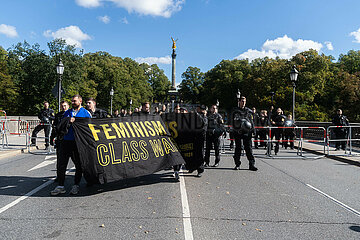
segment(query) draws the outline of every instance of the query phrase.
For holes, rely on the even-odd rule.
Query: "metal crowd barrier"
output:
[[[257,129],[263,129],[267,130],[267,135],[266,133],[267,139],[265,140],[253,140],[253,142],[265,142],[267,147],[266,151],[266,155],[269,157],[275,158],[271,155],[271,149],[273,145],[273,143],[289,143],[293,142],[293,143],[297,142],[298,143],[297,150],[297,156],[295,157],[310,158],[306,156],[305,157],[303,150],[303,143],[307,142],[312,143],[320,143],[323,147],[323,152],[325,157],[326,153],[326,145],[327,141],[326,136],[327,138],[326,129],[323,127],[254,127]],[[274,129],[291,129],[295,131],[295,135],[294,140],[290,140],[284,139],[284,132],[282,133],[283,137],[282,139],[274,139],[275,135],[273,132]],[[305,132],[310,130],[313,131],[321,131],[323,136],[321,139],[309,139],[305,138]],[[277,158],[282,158],[278,156],[277,156]],[[319,156],[315,157],[319,159]],[[287,157],[285,158],[289,158],[291,157]]]
[[[353,142],[356,141],[360,141],[360,138],[357,138],[358,136],[360,137],[360,126],[329,126],[327,129],[327,155],[346,156],[360,156],[360,153],[354,153],[353,148]],[[344,154],[340,153],[336,154],[331,154],[330,151],[330,143],[333,142],[345,142],[345,147]],[[345,129],[344,134],[346,138],[344,138],[340,139],[336,137],[334,140],[332,132],[336,135],[335,131],[333,131],[337,129]]]
[[[2,145],[3,149],[5,147],[9,147],[8,139],[7,135],[16,135],[21,136],[21,135],[25,136],[25,145],[27,149],[29,146],[29,141],[30,132],[27,121],[15,119],[8,119],[4,118],[6,119],[0,120],[1,127]],[[26,126],[26,131],[11,132],[9,126],[8,127],[9,122],[17,122],[18,126],[21,124],[25,126]],[[16,128],[19,129],[19,128],[20,127]]]

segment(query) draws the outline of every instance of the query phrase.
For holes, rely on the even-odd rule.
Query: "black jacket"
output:
[[[45,108],[43,109],[39,112],[38,117],[39,118],[41,123],[51,124],[54,119],[55,119],[55,115],[54,111],[50,108],[46,109]]]
[[[102,109],[97,108],[96,107],[95,112],[92,112],[90,109],[89,111],[91,114],[93,119],[94,118],[107,118],[108,116],[107,112],[106,111]]]

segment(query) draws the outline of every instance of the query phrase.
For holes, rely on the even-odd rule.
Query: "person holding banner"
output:
[[[108,116],[107,112],[104,110],[96,107],[96,100],[93,98],[91,97],[87,99],[86,104],[86,108],[91,114],[93,119],[94,118],[107,118]]]
[[[253,111],[246,107],[246,97],[242,96],[238,100],[238,105],[232,114],[232,123],[234,131],[235,145],[235,152],[234,157],[235,165],[234,170],[240,170],[241,160],[240,162],[242,145],[244,145],[244,147],[249,164],[249,170],[254,171],[259,170],[255,166],[255,159],[253,155],[251,144],[252,133],[254,130],[254,125],[252,117]]]
[[[79,154],[75,140],[74,131],[71,125],[78,117],[86,118],[90,118],[92,117],[90,112],[81,106],[82,104],[82,97],[79,95],[74,95],[71,102],[72,104],[72,109],[67,110],[64,114],[63,119],[58,127],[57,127],[59,134],[64,134],[62,142],[60,148],[60,157],[57,162],[57,173],[58,185],[55,189],[51,191],[51,195],[54,196],[65,193],[66,191],[64,186],[66,170],[68,163],[70,156],[76,168],[75,179],[74,184],[69,194],[78,194],[79,190],[79,184],[82,177],[82,169]]]

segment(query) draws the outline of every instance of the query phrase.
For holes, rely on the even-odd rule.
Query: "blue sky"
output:
[[[0,18],[0,46],[6,49],[17,43],[26,40],[31,44],[39,43],[42,49],[47,49],[46,43],[57,37],[65,38],[69,44],[75,44],[86,52],[106,51],[115,56],[132,58],[140,62],[157,63],[171,80],[171,37],[177,38],[177,65],[176,80],[177,84],[181,82],[181,75],[189,66],[198,67],[205,72],[217,65],[222,59],[269,57],[289,58],[299,52],[312,48],[327,55],[332,55],[336,58],[341,54],[345,54],[350,50],[358,50],[360,46],[360,0],[305,0],[301,1],[269,0],[0,0],[1,11]]]

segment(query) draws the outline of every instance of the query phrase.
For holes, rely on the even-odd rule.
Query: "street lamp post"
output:
[[[110,91],[111,101],[111,107],[110,105],[111,109],[110,107],[111,116],[113,114],[112,107],[113,101],[113,97],[114,93],[113,86]]]
[[[60,110],[61,94],[61,88],[62,90],[61,85],[62,77],[64,70],[64,66],[62,62],[61,57],[59,63],[56,67],[57,73],[59,75],[58,90],[58,111],[60,112],[61,108]]]
[[[292,68],[291,72],[290,73],[290,79],[293,85],[293,110],[292,115],[294,123],[295,121],[295,93],[296,83],[299,72],[297,70],[295,64]]]
[[[130,103],[130,113],[132,110],[132,102],[133,104],[132,98],[129,103]]]
[[[236,95],[238,100],[240,99],[241,95],[241,93],[239,89],[238,90]]]

